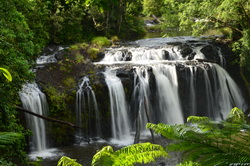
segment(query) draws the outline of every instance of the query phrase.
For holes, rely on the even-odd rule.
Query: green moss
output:
[[[60,110],[66,110],[67,105],[66,104],[67,94],[63,92],[61,92],[54,87],[52,86],[49,86],[45,87],[45,93],[47,94],[49,102],[50,102],[50,106],[51,106],[50,110],[50,114],[53,114]]]
[[[94,47],[89,47],[91,48],[88,48],[87,52],[90,56],[91,59],[96,59],[97,58],[97,54],[101,51],[99,49]]]
[[[60,66],[59,70],[60,68],[60,71],[62,71],[66,72],[67,70],[68,69],[64,66]]]
[[[105,37],[98,36],[98,37],[93,38],[91,42],[92,44],[97,46],[100,47],[107,46],[111,44],[109,40]]]
[[[85,43],[81,43],[80,46],[82,49],[89,47],[89,44]]]
[[[76,86],[76,81],[73,79],[75,78],[69,77],[64,80],[63,81],[63,85],[67,87],[72,88]]]
[[[79,49],[78,45],[71,45],[69,49],[72,50],[78,50]]]
[[[76,63],[84,63],[85,61],[84,56],[83,58],[83,54],[82,56],[78,51],[75,56]]]
[[[111,39],[112,42],[116,42],[120,40],[119,39],[118,36],[112,36]]]

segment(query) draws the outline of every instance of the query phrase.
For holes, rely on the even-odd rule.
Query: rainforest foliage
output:
[[[227,35],[227,39],[233,40],[232,47],[238,56],[237,62],[241,68],[241,73],[247,85],[250,87],[248,82],[249,78],[245,75],[250,72],[250,5],[248,0],[212,0],[208,1],[204,0],[181,0],[177,1],[173,0],[1,0],[0,3],[0,105],[0,132],[15,132],[26,133],[19,121],[15,110],[15,106],[20,104],[18,93],[25,82],[34,80],[35,77],[31,69],[34,64],[34,61],[44,47],[48,44],[70,44],[78,42],[90,42],[94,37],[101,36],[105,36],[111,38],[132,39],[142,37],[145,32],[143,21],[144,17],[152,16],[159,24],[166,36],[170,36],[168,30],[176,30],[178,33],[184,31],[190,34],[199,35],[207,32],[212,29]],[[12,81],[10,82],[4,77],[8,75],[5,69],[11,73]],[[18,151],[24,149],[24,141],[19,142]],[[8,150],[6,155],[11,156],[15,156],[14,151]],[[90,52],[95,57],[97,51],[93,48]],[[11,160],[10,156],[7,160]],[[82,58],[77,61],[82,61]]]
[[[116,151],[115,152],[111,146],[104,147],[93,156],[92,162],[92,166],[98,166],[107,165],[111,166],[122,165],[132,166],[138,163],[146,163],[155,162],[157,158],[162,157],[172,157],[167,154],[174,151],[182,152],[182,162],[178,166],[199,166],[203,165],[212,166],[216,165],[220,166],[229,165],[235,163],[242,165],[250,163],[250,145],[249,141],[250,133],[250,124],[246,116],[243,111],[235,107],[230,112],[227,118],[222,121],[213,121],[207,117],[189,116],[186,124],[169,125],[167,124],[156,124],[148,123],[147,128],[154,130],[154,132],[162,136],[167,139],[172,140],[172,142],[164,147],[155,144],[147,143],[141,143],[128,146]],[[64,156],[58,161],[58,166],[79,166],[81,165],[74,160]]]

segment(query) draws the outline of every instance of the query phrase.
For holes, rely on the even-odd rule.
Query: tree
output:
[[[164,4],[164,0],[143,0],[143,13],[148,16],[154,15],[158,17],[162,15],[161,9],[165,7]]]
[[[215,29],[220,30],[223,32],[227,31],[228,36],[233,42],[233,50],[237,53],[238,57],[237,59],[238,63],[241,68],[240,72],[243,79],[248,89],[248,91],[250,96],[250,84],[249,82],[250,78],[246,75],[249,75],[250,69],[250,45],[249,41],[250,31],[250,4],[248,0],[220,0],[222,1],[214,0],[198,0],[189,0],[185,1],[183,0],[178,1],[168,0],[164,0],[165,5],[162,25],[165,29],[175,27],[182,31],[190,32],[194,35],[200,35],[211,29]]]
[[[23,152],[19,150],[20,146],[21,143],[24,138],[22,134],[14,132],[0,132],[0,150],[1,148],[0,155],[1,155],[0,160],[0,164],[7,165],[12,165],[12,163],[7,161],[9,157],[10,157],[16,154],[12,151],[14,151],[14,149],[22,153]],[[8,70],[0,67],[0,72],[2,71],[4,76],[5,76],[8,81],[10,82],[12,81],[12,77]],[[21,155],[20,153],[19,155]]]

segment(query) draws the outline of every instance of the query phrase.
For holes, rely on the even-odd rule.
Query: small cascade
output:
[[[42,115],[46,115],[48,111],[48,106],[45,94],[41,92],[36,83],[28,83],[23,86],[23,87],[21,92],[19,93],[20,97],[23,107],[24,108],[37,114]],[[45,151],[48,147],[47,139],[46,134],[46,129],[44,120],[40,118],[27,114],[25,114],[27,124],[28,128],[32,131],[31,142],[31,151]]]
[[[93,136],[97,137],[101,137],[102,136],[101,131],[100,119],[98,107],[96,99],[95,94],[90,85],[89,84],[89,78],[87,77],[83,77],[80,81],[76,95],[76,114],[77,126],[83,127],[81,126],[87,126],[87,131],[85,136],[82,130],[78,130],[77,132],[77,136],[79,137]],[[83,118],[85,118],[84,122],[87,124],[83,124]],[[96,119],[93,121],[91,121],[91,119]],[[86,117],[88,117],[88,120],[86,120]],[[91,132],[94,131],[95,131],[95,133]],[[94,118],[92,117],[94,114]]]
[[[64,52],[63,52],[65,48],[66,47],[58,46],[50,46],[49,48],[49,46],[45,48],[40,56],[37,58],[36,63],[38,65],[42,65],[50,63],[57,63],[57,59],[59,58],[60,60],[60,55],[61,57]]]
[[[116,71],[111,69],[107,68],[105,72],[104,71],[105,81],[109,90],[110,102],[110,106],[112,126],[112,137],[116,140],[125,140],[130,137],[130,124],[127,105],[125,98],[125,94],[123,86],[120,79],[116,76]]]

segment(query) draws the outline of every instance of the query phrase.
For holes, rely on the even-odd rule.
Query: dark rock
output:
[[[179,52],[181,53],[183,58],[187,57],[187,56],[193,52],[193,50],[188,46],[181,46],[178,48],[182,51]]]
[[[92,61],[94,62],[99,62],[100,61],[104,58],[105,54],[104,52],[101,52],[97,53],[97,58]]]
[[[219,60],[218,51],[215,46],[214,48],[212,45],[207,45],[203,47],[200,51],[204,54],[207,59],[212,60],[218,61]]]
[[[167,60],[171,60],[169,52],[165,50],[163,50],[163,56],[164,58],[163,59]]]
[[[55,58],[59,61],[63,59],[65,54],[65,50],[61,50],[55,53]]]

